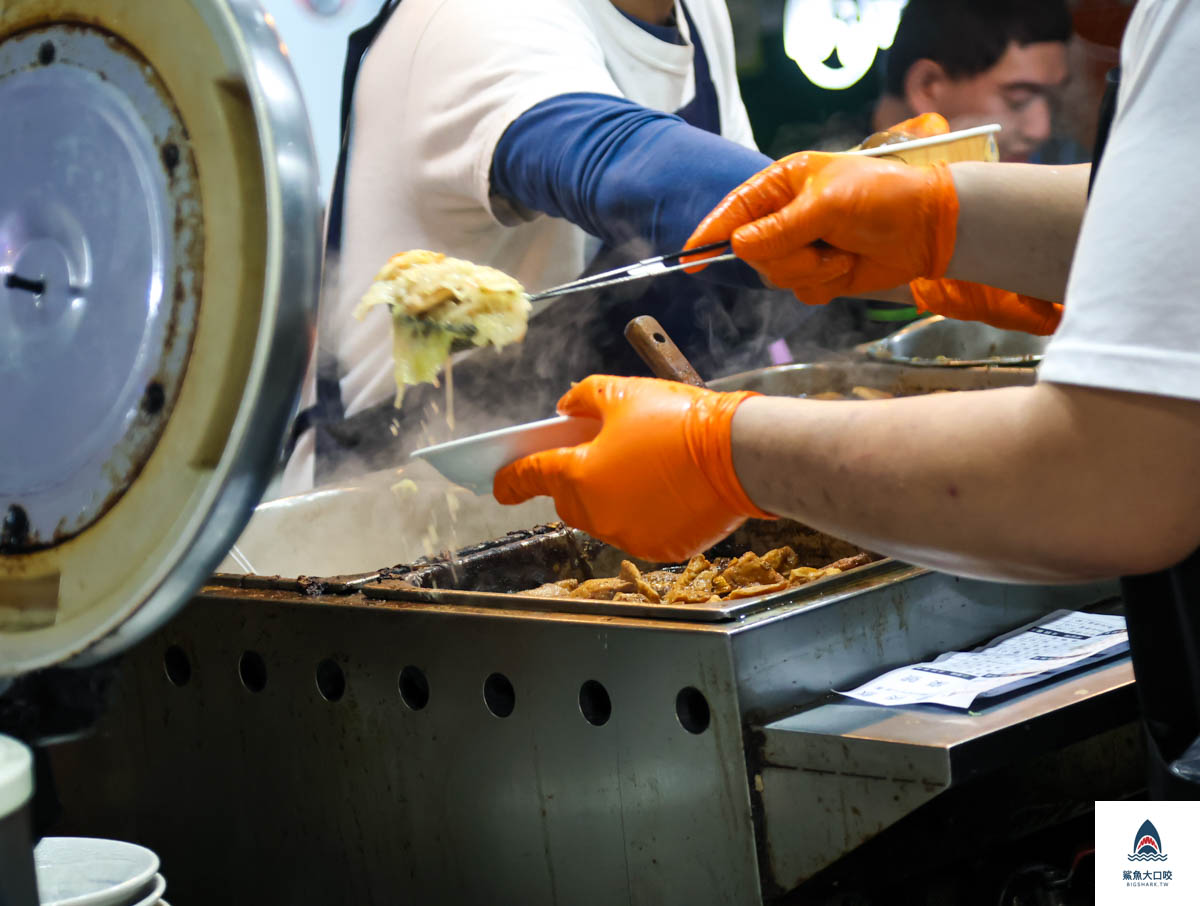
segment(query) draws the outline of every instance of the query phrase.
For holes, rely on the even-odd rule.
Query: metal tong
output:
[[[527,297],[531,303],[573,293],[603,288],[627,282],[656,276],[701,264],[708,264],[735,259],[736,255],[730,251],[731,243],[727,240],[687,250],[650,258],[608,271],[582,278],[532,294]],[[701,261],[681,262],[681,258],[720,252]]]

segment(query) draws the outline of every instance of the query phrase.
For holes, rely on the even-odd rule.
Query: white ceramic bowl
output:
[[[129,906],[148,896],[158,884],[154,880],[159,867],[159,859],[153,851],[133,843],[96,838],[68,837],[46,837],[33,849],[41,906]]]
[[[129,906],[158,906],[162,903],[161,896],[165,891],[166,887],[165,879],[162,874],[156,874],[153,879],[154,886],[147,895],[142,898],[130,903]]]
[[[601,427],[598,419],[559,416],[553,418],[492,431],[416,450],[411,453],[411,457],[426,460],[448,479],[481,495],[492,493],[492,479],[500,468],[518,459],[536,452],[583,443],[595,437]]]

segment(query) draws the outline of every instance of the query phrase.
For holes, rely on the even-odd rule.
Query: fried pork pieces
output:
[[[794,549],[785,545],[761,556],[748,552],[737,558],[720,558],[710,561],[703,555],[694,556],[681,571],[657,570],[643,573],[630,561],[622,561],[618,577],[585,580],[567,579],[546,584],[522,593],[528,595],[628,602],[679,604],[709,603],[764,595],[811,582],[871,562],[872,555],[864,553],[842,559],[820,568],[802,566]]]

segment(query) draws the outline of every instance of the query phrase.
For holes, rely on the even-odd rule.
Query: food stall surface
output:
[[[394,903],[751,904],[774,900],[824,878],[862,845],[946,805],[960,818],[1000,792],[996,827],[1044,796],[1004,774],[1028,762],[1039,776],[1086,775],[1082,798],[1126,789],[1136,772],[1127,726],[1134,714],[1128,666],[1119,664],[1035,690],[977,716],[891,711],[830,700],[830,689],[846,689],[889,668],[973,645],[1055,609],[1111,603],[1114,586],[1025,587],[961,580],[885,559],[724,614],[646,604],[630,615],[613,610],[619,602],[533,598],[510,593],[502,559],[491,552],[487,568],[459,572],[470,589],[422,587],[387,578],[293,579],[217,576],[174,621],[126,655],[96,733],[52,751],[67,833],[93,833],[145,842],[161,854],[179,903]],[[568,560],[560,529],[502,544],[551,575]],[[957,848],[944,820],[930,831],[930,851],[908,867],[920,872]],[[416,566],[427,580],[437,563]]]
[[[63,808],[51,831],[143,842],[161,856],[175,903],[755,904],[847,883],[867,857],[892,867],[915,826],[927,848],[909,861],[909,871],[931,871],[962,847],[962,829],[987,803],[1025,831],[1052,829],[1079,809],[1048,808],[1047,780],[1082,779],[1070,802],[1124,789],[1133,703],[1124,665],[1030,692],[983,715],[927,720],[854,708],[828,695],[889,668],[983,641],[1054,609],[1104,604],[1114,587],[1022,588],[959,580],[887,560],[758,598],[674,608],[647,602],[537,599],[513,593],[536,584],[488,583],[512,566],[600,568],[621,558],[560,530],[501,540],[470,558],[379,569],[421,555],[424,538],[375,544],[430,513],[375,484],[264,508],[238,547],[243,562],[291,578],[217,576],[192,597],[239,533],[270,476],[308,356],[321,262],[315,155],[286,52],[265,13],[248,0],[17,0],[0,19],[0,98],[7,113],[37,127],[12,131],[3,220],[30,257],[4,290],[30,328],[11,337],[23,416],[5,424],[17,444],[0,547],[0,693],[42,691],[50,703],[7,697],[54,768],[42,790]],[[736,386],[782,394],[958,390],[1032,382],[1030,370],[916,369],[878,363],[774,368],[738,377]],[[546,519],[533,508],[460,521],[458,544],[481,543]],[[52,401],[74,386],[106,397],[118,383],[130,406],[57,408]],[[49,239],[87,265],[61,260],[60,286],[36,278]],[[60,316],[44,335],[28,300],[46,294]],[[81,133],[126,124],[100,159]],[[72,196],[57,196],[62,173],[101,173]],[[64,206],[25,205],[41,186]],[[104,254],[114,236],[137,255]],[[84,500],[85,521],[57,530]],[[98,359],[115,383],[96,383]],[[367,573],[309,580],[299,574]],[[113,229],[137,214],[142,227]]]

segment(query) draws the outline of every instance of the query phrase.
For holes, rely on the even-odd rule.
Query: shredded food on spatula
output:
[[[479,346],[490,344],[498,348],[524,338],[531,308],[524,289],[518,281],[498,270],[430,251],[414,250],[394,255],[382,268],[354,312],[360,320],[374,305],[388,305],[392,316],[393,352],[397,388],[396,405],[400,405],[406,385],[435,381],[448,358],[455,339]]]

